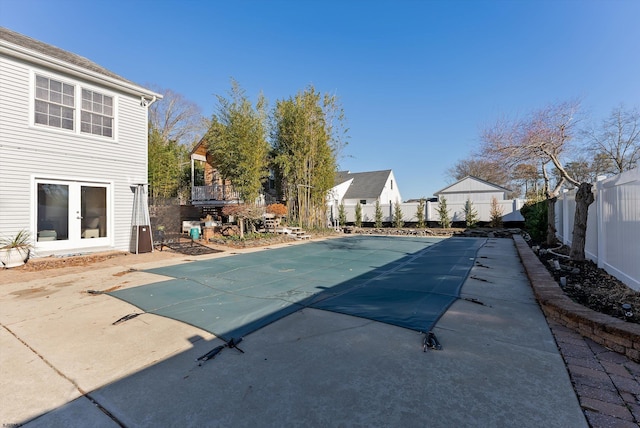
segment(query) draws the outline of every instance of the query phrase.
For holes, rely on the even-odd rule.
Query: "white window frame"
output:
[[[44,75],[36,74],[34,80],[34,107],[33,120],[35,125],[64,130],[69,131],[74,131],[76,123],[75,120],[76,114],[75,109],[77,104],[75,99],[76,91],[76,85]],[[38,82],[39,78],[48,80],[48,86],[45,90],[47,95],[46,99],[38,96],[39,89]],[[58,93],[51,89],[51,82],[55,82],[61,85],[61,89],[59,93],[61,99],[57,100],[52,99],[53,95]],[[36,106],[38,102],[44,103],[47,107],[46,112],[38,112]],[[36,120],[38,115],[44,115],[46,119],[47,123],[41,123]],[[57,107],[60,111],[60,115],[50,113],[52,108]],[[60,121],[58,125],[49,124],[54,117]],[[65,121],[71,120],[71,128],[64,126]],[[65,97],[73,97],[71,105],[65,100]],[[71,110],[71,117],[65,117],[65,111]],[[65,93],[65,89],[71,89],[71,93]]]
[[[80,90],[81,95],[80,106],[80,132],[84,134],[88,134],[100,136],[106,138],[113,138],[115,125],[115,98],[111,95],[85,87],[81,87]],[[97,118],[101,118],[101,123],[104,118],[110,119],[111,123],[109,127],[111,130],[111,136],[104,135],[104,130],[108,128],[102,123],[98,124],[93,121]],[[92,100],[88,103],[91,104],[90,109],[85,109],[85,91],[90,93],[92,96]],[[85,123],[84,118],[85,112],[89,117],[88,125],[90,129],[84,132],[83,128]],[[93,97],[97,94],[103,98],[102,102],[96,102]],[[104,100],[105,96],[111,99],[111,105],[109,106],[105,105]],[[93,131],[97,129],[101,129],[100,134]]]
[[[67,135],[74,135],[87,138],[91,138],[114,142],[118,141],[118,96],[114,93],[102,88],[76,81],[48,71],[37,69],[32,69],[31,73],[29,93],[30,93],[30,110],[29,125],[35,129],[61,133]],[[36,89],[36,77],[39,76],[57,81],[74,87],[74,101],[73,130],[37,123],[35,119]],[[91,92],[112,98],[112,112],[111,116],[98,113],[97,114],[111,118],[112,122],[112,136],[106,136],[90,132],[82,131],[82,111],[92,114],[96,114],[96,112],[82,109],[82,93],[83,89]]]
[[[94,185],[107,188],[107,236],[103,238],[93,239],[70,240],[50,241],[37,241],[36,237],[35,250],[41,254],[53,254],[61,251],[82,249],[83,248],[97,247],[112,248],[115,244],[115,181],[106,179],[99,179],[76,176],[68,176],[32,174],[30,177],[30,192],[31,206],[30,210],[31,226],[31,230],[35,232],[37,237],[37,227],[38,203],[37,184],[45,182],[53,184],[61,184],[65,185],[82,184]]]

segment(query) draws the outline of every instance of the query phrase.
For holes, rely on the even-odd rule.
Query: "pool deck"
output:
[[[453,304],[433,329],[444,349],[422,351],[422,335],[406,329],[364,319],[313,309],[303,309],[247,336],[239,346],[244,352],[225,348],[215,359],[199,363],[196,359],[222,343],[207,332],[167,318],[146,314],[112,326],[113,322],[138,308],[106,295],[90,295],[85,291],[137,286],[158,280],[157,276],[140,270],[185,261],[185,256],[153,261],[153,257],[129,258],[125,264],[85,269],[71,269],[66,274],[27,276],[21,281],[0,286],[0,424],[32,427],[258,426],[446,426],[589,427],[585,414],[593,426],[635,426],[638,392],[629,391],[638,386],[638,366],[624,361],[556,324],[549,326],[535,299],[511,239],[488,239],[462,289],[462,298]],[[187,258],[191,260],[230,256],[223,254]],[[583,394],[578,398],[571,380]]]

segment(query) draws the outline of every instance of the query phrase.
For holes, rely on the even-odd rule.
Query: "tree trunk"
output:
[[[555,205],[557,201],[557,197],[555,196],[547,199],[547,233],[546,244],[550,246],[554,245],[557,241],[556,234],[557,231],[555,225]]]
[[[592,191],[592,185],[589,183],[581,183],[579,186],[575,196],[576,208],[574,219],[574,227],[572,235],[572,244],[570,254],[570,259],[574,261],[585,261],[585,255],[586,233],[587,228],[588,208],[594,201],[594,195]]]

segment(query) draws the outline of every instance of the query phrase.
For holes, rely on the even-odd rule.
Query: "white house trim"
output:
[[[161,99],[163,95],[152,92],[137,85],[96,72],[61,60],[30,49],[19,46],[4,40],[0,40],[0,54],[4,54],[25,60],[30,63],[40,65],[48,69],[50,69],[74,76],[74,77],[91,81],[99,85],[105,85],[113,87],[127,93],[141,97],[152,102],[156,99]]]

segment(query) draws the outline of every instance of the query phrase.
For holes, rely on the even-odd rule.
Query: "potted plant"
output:
[[[5,268],[10,268],[23,265],[28,260],[32,246],[30,233],[26,230],[22,229],[15,236],[8,238],[0,239],[0,261]]]

